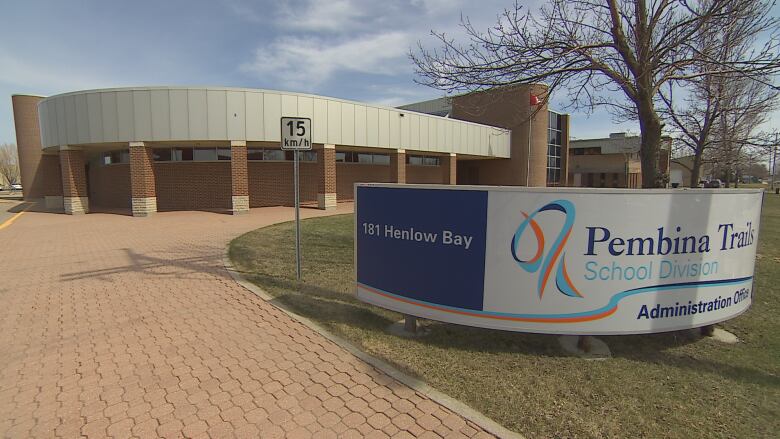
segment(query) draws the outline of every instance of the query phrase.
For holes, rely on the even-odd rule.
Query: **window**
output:
[[[336,152],[335,161],[341,163],[356,163],[363,164],[386,165],[390,164],[390,158],[388,154],[355,152],[349,151],[344,152]]]
[[[217,154],[217,160],[223,161],[227,161],[231,160],[232,156],[232,153],[230,148],[217,148],[216,152]]]
[[[389,155],[381,154],[374,154],[373,157],[373,164],[384,165],[389,165],[390,163],[390,159]]]
[[[270,161],[285,161],[285,151],[279,150],[272,150],[268,149],[264,151],[263,156],[263,160]]]
[[[440,157],[430,156],[407,155],[407,164],[414,166],[440,166]]]
[[[263,160],[263,149],[249,148],[247,150],[247,160],[252,161]]]
[[[190,147],[174,147],[172,148],[157,148],[153,149],[153,160],[161,162],[176,161],[230,161],[232,156],[230,147],[200,147],[196,148]]]
[[[122,150],[116,151],[106,152],[102,154],[102,164],[105,165],[128,163],[130,162],[129,150]]]
[[[193,161],[193,148],[174,148],[172,152],[172,161]]]
[[[153,160],[156,161],[171,161],[172,159],[172,151],[173,150],[165,148],[167,149],[153,149]]]
[[[559,114],[549,111],[548,114],[549,119],[548,124],[547,173],[547,186],[558,186],[561,182],[561,165],[562,167],[561,153],[563,141],[563,134],[562,129],[563,121],[563,117]],[[576,149],[573,154],[578,155],[583,154]]]
[[[284,151],[280,149],[264,148],[247,148],[247,160],[252,161],[294,161],[294,151]],[[317,151],[301,151],[298,159],[302,162],[317,162]]]
[[[204,148],[195,148],[193,152],[193,161],[216,161],[217,157],[216,148],[210,148],[206,149]]]

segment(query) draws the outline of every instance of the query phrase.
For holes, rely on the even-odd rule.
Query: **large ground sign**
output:
[[[361,184],[356,187],[356,255],[357,295],[361,300],[407,314],[466,325],[529,332],[575,334],[622,334],[656,332],[690,328],[723,321],[744,312],[750,307],[762,195],[757,190],[710,190],[668,191],[539,189]]]

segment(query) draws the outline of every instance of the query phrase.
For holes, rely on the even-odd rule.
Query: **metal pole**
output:
[[[529,181],[530,183],[530,171],[531,149],[531,135],[533,116],[533,110],[532,108],[531,113],[529,120],[528,146],[527,155],[527,162],[526,183],[526,187],[530,186]]]
[[[770,191],[774,190],[775,177],[776,169],[776,162],[778,143],[778,133],[776,133],[775,136],[775,143],[773,148],[773,152],[771,170],[771,182]]]
[[[300,281],[302,277],[301,272],[301,248],[300,243],[301,239],[300,224],[300,202],[299,179],[299,150],[294,150],[294,183],[295,211],[296,233],[295,239],[296,251],[296,276],[298,281]]]

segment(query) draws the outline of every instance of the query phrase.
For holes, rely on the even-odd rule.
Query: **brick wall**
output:
[[[336,163],[336,173],[337,199],[340,201],[354,199],[354,191],[353,187],[354,183],[379,182],[392,182],[391,175],[391,167],[386,165],[355,164],[353,163]]]
[[[329,148],[325,148],[317,151],[317,166],[319,175],[323,177],[318,179],[317,193],[324,194],[331,193],[336,193],[337,190],[335,160],[335,150],[334,146]]]
[[[248,192],[247,177],[248,179],[247,156],[247,146],[231,146],[231,153],[232,157],[231,161],[232,183],[232,196],[248,196]]]
[[[293,162],[273,162],[251,161],[248,164],[249,201],[251,207],[280,206],[290,206],[294,204],[293,169]],[[316,203],[319,180],[319,171],[316,163],[302,162],[300,166],[300,191],[301,203]]]
[[[131,204],[130,171],[130,164],[119,164],[102,166],[95,162],[91,162],[89,169],[89,190],[90,204],[95,206],[108,207],[129,208]]]
[[[461,95],[453,98],[451,118],[486,124],[511,129],[511,159],[483,160],[473,160],[465,166],[474,170],[468,170],[462,181],[472,184],[511,185],[546,187],[548,124],[549,120],[547,104],[530,107],[530,94],[543,97],[547,92],[547,86],[540,84],[502,87],[485,91]],[[528,163],[529,158],[529,129],[531,133],[530,167]],[[531,120],[531,115],[534,110],[540,110]]]
[[[62,185],[62,179],[59,156],[52,154],[50,155],[42,155],[38,168],[38,172],[35,178],[43,180],[40,184],[42,193],[45,196],[63,196]]]
[[[131,146],[129,149],[130,159],[132,166],[130,171],[131,185],[131,193],[133,198],[140,198],[155,197],[155,177],[154,173],[152,149],[147,147]]]
[[[407,165],[406,170],[406,182],[410,184],[442,184],[443,180],[443,168],[440,166],[417,166]]]
[[[231,167],[229,161],[223,162],[180,162],[176,163],[158,162],[154,163],[157,193],[157,202],[158,210],[195,210],[228,209],[232,208],[231,189]]]
[[[58,194],[46,194],[43,189],[47,177],[41,168],[42,150],[37,104],[42,100],[42,97],[18,95],[13,95],[12,100],[13,112],[18,151],[21,182],[25,199],[33,199],[40,198],[46,195],[60,195]]]
[[[405,152],[396,152],[390,152],[390,165],[389,163],[390,171],[389,175],[390,177],[390,182],[397,183],[406,183],[406,156]]]
[[[79,150],[62,150],[60,153],[60,162],[62,177],[63,195],[66,197],[88,197],[87,191],[85,167],[83,152]]]

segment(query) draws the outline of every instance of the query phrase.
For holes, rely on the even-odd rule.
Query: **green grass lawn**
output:
[[[767,194],[761,224],[754,302],[749,312],[720,326],[741,338],[739,345],[727,345],[684,332],[651,335],[599,337],[609,344],[614,358],[598,362],[564,355],[553,336],[494,331],[426,321],[431,335],[416,339],[399,338],[386,332],[386,327],[402,316],[355,300],[354,294],[353,249],[353,215],[311,219],[303,222],[303,284],[295,282],[292,222],[252,231],[232,241],[229,256],[245,276],[296,312],[314,320],[368,352],[425,381],[444,392],[463,401],[509,428],[532,438],[541,437],[718,437],[741,438],[776,437],[780,429],[780,268],[780,197]]]

